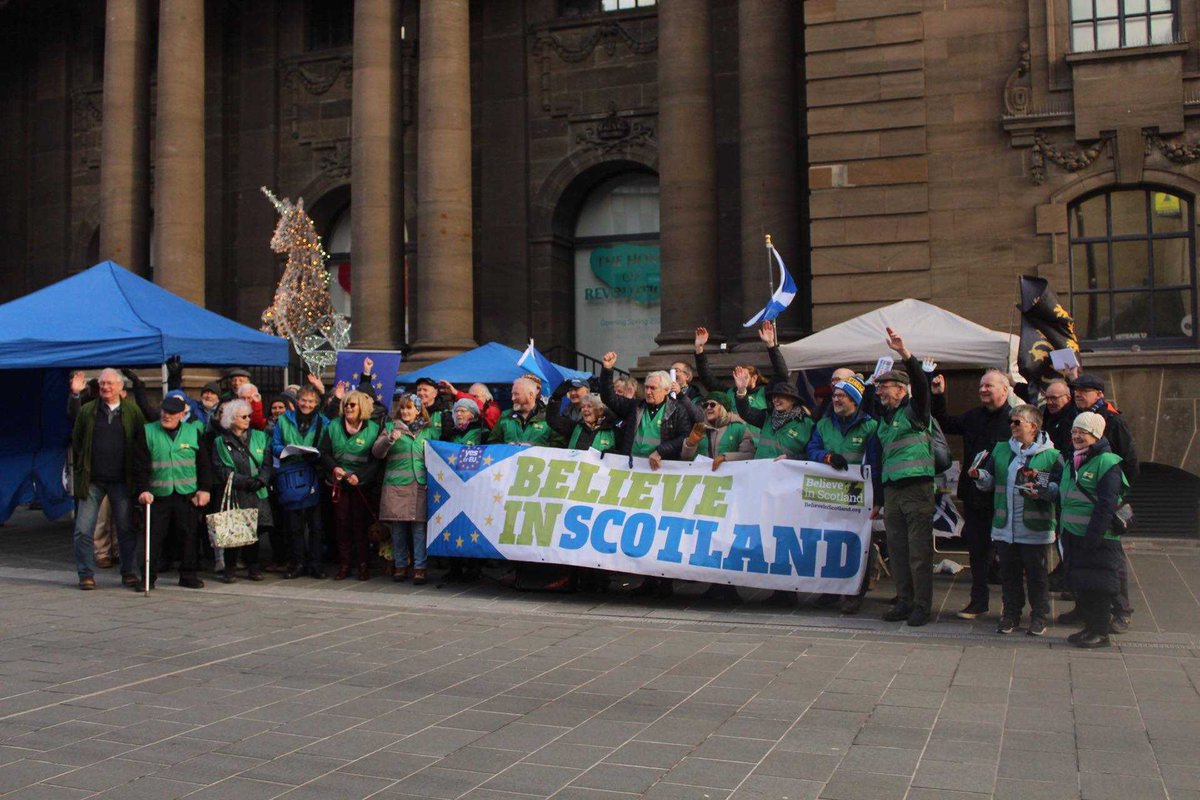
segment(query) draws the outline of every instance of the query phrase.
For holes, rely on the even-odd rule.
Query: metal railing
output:
[[[554,345],[545,352],[546,357],[557,363],[574,364],[573,368],[591,372],[598,375],[602,367],[602,362],[600,358],[571,349],[561,345]],[[614,366],[614,373],[629,376],[629,371]]]

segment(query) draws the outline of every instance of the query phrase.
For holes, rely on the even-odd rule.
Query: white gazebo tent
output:
[[[976,368],[997,367],[1015,376],[1019,337],[990,329],[929,303],[909,298],[864,314],[791,343],[782,345],[780,349],[791,371],[872,364],[881,356],[895,356],[887,347],[885,329],[890,326],[902,335],[908,348],[919,357],[933,357],[942,367]]]

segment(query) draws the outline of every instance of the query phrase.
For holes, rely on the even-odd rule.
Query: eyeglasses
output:
[[[344,403],[344,407],[347,408],[357,408],[358,404],[354,402],[346,402],[348,403]]]
[[[714,401],[708,401],[703,404],[705,408],[717,408],[720,404]]]
[[[1009,422],[1010,426],[1018,426],[1022,424],[1024,420],[1017,418],[1012,418]]]
[[[237,419],[250,419],[252,415],[246,414],[239,414],[234,416]]]

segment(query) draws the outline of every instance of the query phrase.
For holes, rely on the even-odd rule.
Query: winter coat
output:
[[[390,437],[390,430],[386,429],[380,433],[372,447],[372,455],[384,464],[383,479],[380,496],[379,521],[426,521],[426,487],[423,455],[418,459],[416,479],[405,485],[393,485],[388,483],[387,472],[389,457],[396,457],[394,444]],[[397,423],[392,423],[391,427],[400,427],[402,437],[412,441],[413,446],[423,453],[424,442],[434,440],[437,432],[429,425],[425,425],[415,433]]]
[[[1025,482],[1019,475],[1021,469],[1034,468],[1053,473],[1055,465],[1061,470],[1061,456],[1043,430],[1031,445],[1023,446],[1014,438],[995,445],[992,451],[979,468],[979,477],[974,480],[980,492],[992,493],[994,513],[991,535],[993,541],[1021,544],[1048,544],[1054,540],[1055,522],[1055,510],[1053,498],[1057,493],[1057,483],[1053,482],[1040,498],[1034,498],[1017,489],[1018,485]],[[1002,448],[1007,449],[1008,467],[1002,480],[997,483],[996,462]]]
[[[92,447],[96,418],[102,400],[97,399],[85,403],[79,411],[75,418],[72,436],[73,470],[74,496],[79,500],[87,499],[90,485]],[[133,486],[133,464],[135,431],[142,430],[146,422],[143,413],[133,401],[122,398],[119,409],[125,437],[125,449],[124,456],[126,485],[131,491]]]
[[[698,453],[712,457],[720,455],[727,461],[752,460],[755,454],[755,445],[750,426],[736,414],[727,413],[715,423],[705,422],[704,436],[698,443],[689,445],[686,437],[680,454],[684,460],[693,460]],[[732,426],[735,431],[740,429],[741,434],[736,437],[736,442],[729,442],[725,437]],[[729,450],[731,444],[735,449]]]
[[[1107,538],[1117,508],[1121,503],[1125,488],[1122,470],[1112,467],[1099,477],[1093,494],[1095,498],[1086,532],[1083,536],[1065,534],[1061,537],[1064,553],[1064,566],[1071,591],[1117,594],[1120,588],[1119,572],[1123,564],[1124,556],[1120,539]],[[1101,438],[1090,450],[1082,465],[1084,472],[1095,457],[1113,452],[1106,438]],[[1067,456],[1065,469],[1072,476],[1078,476],[1072,459]]]
[[[990,452],[997,443],[1006,442],[1011,434],[1009,422],[1011,409],[1008,404],[1002,404],[998,409],[990,410],[981,405],[957,415],[947,414],[945,394],[932,396],[931,410],[946,435],[960,435],[963,441],[962,464],[969,465],[979,452]],[[959,480],[957,495],[967,509],[981,512],[992,508],[993,500],[991,492],[980,490],[973,480]]]
[[[655,449],[664,460],[680,460],[684,439],[694,423],[701,420],[687,410],[694,407],[684,398],[674,399],[668,398],[663,404],[659,432],[659,443]],[[622,440],[618,452],[629,455],[636,439],[642,417],[649,407],[645,402],[616,395],[613,386],[613,373],[611,369],[603,368],[600,377],[600,391],[602,400],[618,419],[622,420]]]
[[[233,502],[240,508],[258,508],[258,525],[260,529],[273,526],[273,521],[269,497],[258,497],[258,491],[270,485],[273,473],[273,459],[268,442],[260,468],[254,466],[248,446],[250,431],[247,431],[247,441],[243,440],[231,431],[223,429],[214,436],[211,457],[213,479],[212,484],[214,509],[219,507],[227,480],[232,471]],[[223,445],[235,466],[232,470],[223,462],[220,449]]]

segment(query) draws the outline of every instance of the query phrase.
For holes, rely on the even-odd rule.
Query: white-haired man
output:
[[[135,433],[146,424],[145,417],[134,401],[122,397],[124,379],[118,370],[107,368],[98,377],[98,398],[84,404],[75,418],[72,439],[74,487],[76,514],[73,539],[80,590],[96,589],[95,577],[94,530],[101,503],[107,496],[118,533],[118,550],[122,582],[130,587],[137,584],[137,537],[132,529],[131,508],[133,485],[133,441]]]

